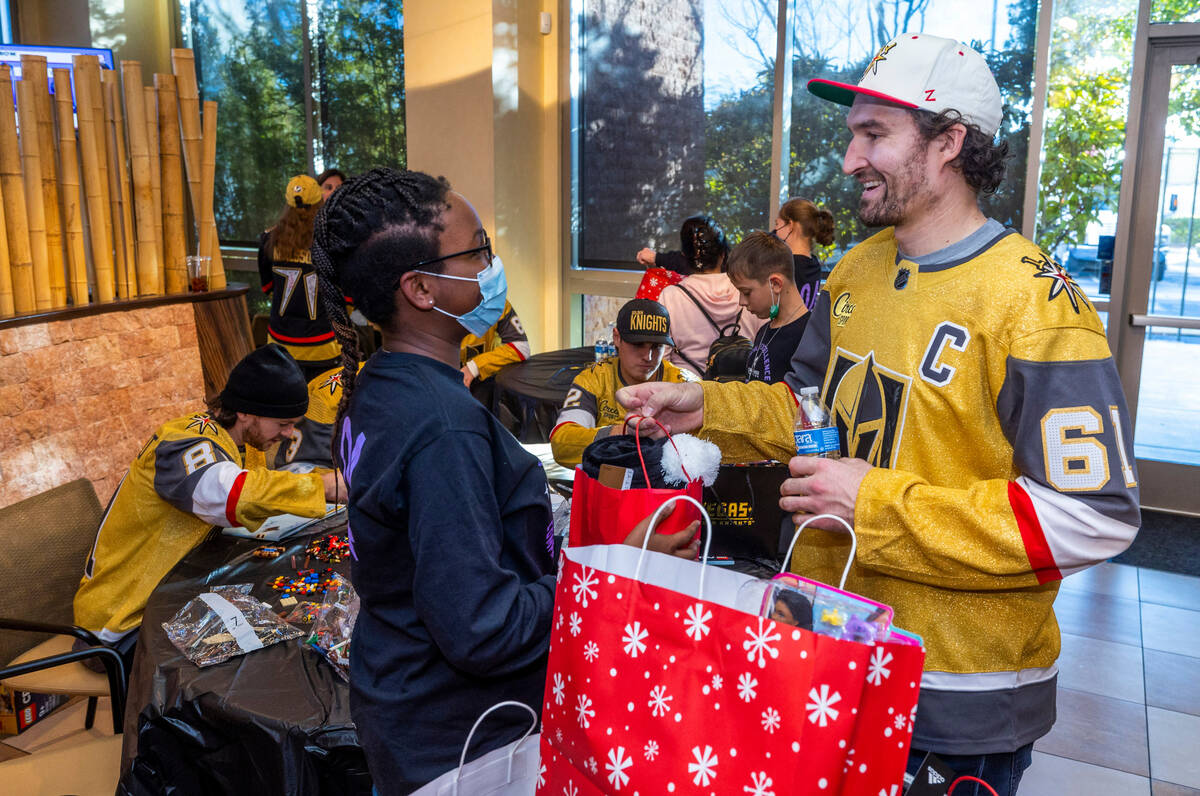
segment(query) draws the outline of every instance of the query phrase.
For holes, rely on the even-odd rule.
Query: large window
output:
[[[788,175],[784,193],[811,199],[834,211],[838,232],[834,250],[821,254],[833,258],[867,234],[857,222],[858,189],[840,170],[846,144],[845,109],[810,95],[804,84],[814,76],[855,83],[877,48],[904,31],[921,31],[965,40],[986,56],[998,80],[1006,104],[1002,135],[1013,154],[1002,190],[985,200],[985,212],[1007,224],[1021,228],[1030,120],[1037,0],[1000,0],[978,5],[952,0],[791,0],[791,95],[781,99],[791,114],[786,143],[773,137],[777,40],[777,0],[623,0],[574,0],[573,50],[572,189],[575,265],[584,268],[634,268],[633,256],[640,247],[677,248],[679,223],[693,212],[707,211],[737,240],[750,230],[770,227],[772,153],[781,149]]]
[[[220,156],[217,164],[215,210],[223,243],[251,243],[282,211],[282,190],[291,175],[334,167],[353,174],[377,165],[406,166],[403,67],[403,21],[401,0],[184,0],[180,5],[183,42],[194,49],[202,98],[219,101],[218,134]]]

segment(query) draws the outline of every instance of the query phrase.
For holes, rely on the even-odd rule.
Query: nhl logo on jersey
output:
[[[911,378],[881,366],[875,360],[874,351],[861,358],[839,347],[832,367],[827,395],[832,395],[830,409],[840,434],[844,455],[864,459],[874,466],[891,467],[899,447]]]

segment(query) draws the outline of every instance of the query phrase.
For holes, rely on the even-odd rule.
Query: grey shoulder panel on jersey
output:
[[[1132,449],[1133,433],[1119,377],[1112,359],[1048,362],[1037,362],[1008,357],[1005,381],[997,400],[997,414],[1004,432],[1013,448],[1014,463],[1021,474],[1081,501],[1107,517],[1136,526],[1140,524],[1138,487],[1128,487],[1122,474],[1122,463],[1135,468]],[[1098,431],[1086,433],[1086,438],[1103,445],[1109,464],[1109,478],[1100,488],[1074,491],[1053,483],[1047,474],[1046,425],[1052,413],[1082,409],[1092,412],[1098,420]],[[1082,432],[1069,427],[1064,432],[1067,442],[1083,437]],[[1120,426],[1119,435],[1112,420],[1114,406]]]
[[[830,356],[830,298],[827,290],[822,290],[799,344],[792,358],[789,372],[784,379],[788,386],[795,392],[806,386],[823,386]]]
[[[159,495],[181,511],[191,512],[193,508],[193,493],[207,466],[224,461],[233,461],[232,457],[213,439],[197,436],[168,440],[160,443],[154,451],[155,461],[154,488]]]

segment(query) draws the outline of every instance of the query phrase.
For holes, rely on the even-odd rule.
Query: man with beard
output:
[[[221,394],[209,404],[207,412],[196,412],[161,425],[141,449],[117,489],[105,513],[74,600],[75,622],[121,653],[128,669],[146,601],[161,579],[216,526],[243,526],[255,530],[267,519],[280,513],[319,518],[326,512],[326,501],[346,496],[346,487],[333,471],[312,475],[245,467],[245,445],[263,451],[275,443],[291,437],[295,424],[303,418],[309,402],[308,389],[299,365],[284,348],[271,344],[251,352],[234,367]]]
[[[1116,555],[1130,544],[1140,522],[1130,420],[1101,322],[1089,300],[1065,272],[1031,242],[981,214],[977,197],[1000,186],[1008,145],[993,143],[1003,115],[1000,92],[982,56],[952,39],[905,33],[878,51],[857,86],[812,79],[810,92],[851,107],[846,121],[852,134],[842,169],[861,183],[860,220],[882,230],[847,253],[831,274],[786,377],[787,384],[638,385],[617,395],[626,407],[659,417],[674,432],[695,430],[719,444],[728,460],[791,459],[780,506],[796,515],[829,513],[854,524],[859,545],[847,588],[893,606],[897,624],[923,636],[927,652],[908,773],[932,750],[956,772],[982,777],[1001,795],[1015,793],[1035,741],[1054,725],[1059,634],[1052,607],[1060,578]],[[839,430],[843,459],[792,457],[793,389],[818,384]],[[831,583],[849,549],[836,524],[817,522],[828,530],[804,534],[793,567]]]

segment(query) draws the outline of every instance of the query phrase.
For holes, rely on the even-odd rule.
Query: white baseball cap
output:
[[[819,97],[848,106],[852,105],[857,94],[865,95],[889,101],[905,107],[939,112],[952,109],[961,114],[963,120],[977,125],[986,136],[994,137],[1002,119],[1002,100],[996,81],[983,57],[973,49],[955,40],[921,33],[904,33],[886,44],[871,60],[857,86],[821,79],[811,79],[807,85],[809,91]]]

